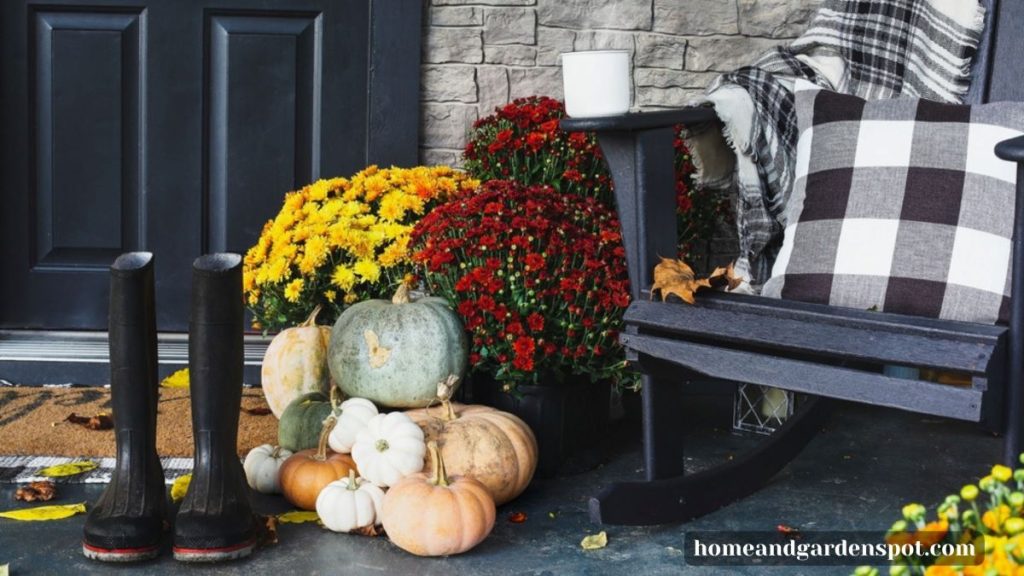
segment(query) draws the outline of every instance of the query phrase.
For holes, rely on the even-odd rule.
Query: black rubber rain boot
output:
[[[189,339],[189,361],[194,450],[194,467],[191,481],[176,518],[173,550],[175,559],[188,562],[216,562],[248,556],[256,546],[258,521],[251,508],[249,489],[237,451],[237,438],[243,374],[243,331],[242,258],[236,254],[209,254],[194,261]]]
[[[166,515],[164,474],[156,451],[156,424],[158,395],[156,326],[155,321],[153,256],[145,251],[120,255],[111,267],[109,322],[109,336],[111,379],[111,400],[116,442],[116,464],[108,486],[86,518],[82,546],[85,557],[106,562],[129,562],[149,559],[159,555]]]

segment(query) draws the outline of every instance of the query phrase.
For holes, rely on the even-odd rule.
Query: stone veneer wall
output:
[[[634,85],[633,108],[643,110],[676,107],[703,88],[719,73],[748,63],[765,49],[793,38],[805,28],[820,0],[427,0],[421,72],[421,162],[458,165],[468,130],[476,119],[515,98],[533,95],[562,96],[559,54],[567,51],[597,49],[627,49],[633,54]]]

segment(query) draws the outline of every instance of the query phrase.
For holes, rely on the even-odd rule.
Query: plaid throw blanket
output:
[[[807,31],[789,46],[776,48],[762,55],[754,64],[720,76],[709,87],[704,102],[711,102],[725,125],[723,141],[705,127],[696,127],[686,136],[703,186],[725,190],[736,187],[736,215],[740,244],[737,270],[748,278],[754,290],[766,281],[781,243],[786,201],[793,182],[797,126],[792,88],[795,79],[804,79],[828,89],[875,100],[905,95],[952,103],[961,103],[969,88],[970,64],[983,31],[985,10],[974,0],[825,0]],[[725,159],[729,146],[735,154],[735,159]]]

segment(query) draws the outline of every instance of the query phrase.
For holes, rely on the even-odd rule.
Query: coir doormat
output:
[[[0,455],[86,457],[113,457],[115,453],[114,430],[93,430],[65,421],[71,413],[86,417],[111,412],[109,388],[99,387],[14,387],[0,387]],[[189,389],[175,388],[161,388],[158,410],[157,450],[161,457],[192,457],[193,450]],[[238,441],[239,456],[243,456],[254,447],[264,443],[277,444],[277,420],[269,411],[261,390],[257,388],[245,388],[243,392]]]

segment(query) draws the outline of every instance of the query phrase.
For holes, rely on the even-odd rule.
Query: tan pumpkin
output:
[[[297,397],[314,392],[321,392],[326,394],[330,385],[330,373],[327,364],[327,357],[331,326],[316,326],[316,317],[320,310],[318,305],[309,317],[299,326],[283,330],[273,338],[264,355],[261,371],[261,385],[269,407],[276,417],[280,418],[286,407]]]
[[[444,556],[457,554],[470,550],[486,538],[494,527],[496,511],[494,500],[484,485],[470,477],[447,476],[444,463],[436,442],[429,442],[428,449],[434,473],[430,475],[419,473],[408,476],[389,489],[383,499],[381,516],[384,529],[393,543],[406,551],[419,556]]]
[[[336,421],[335,416],[329,416],[324,424],[317,449],[303,450],[294,454],[280,466],[280,482],[281,492],[288,501],[297,507],[306,510],[315,510],[317,498],[324,487],[335,481],[349,476],[350,471],[357,471],[355,463],[349,455],[335,453],[327,449],[328,437]]]
[[[455,383],[452,377],[438,386],[439,407],[412,410],[405,412],[423,429],[426,441],[436,440],[449,473],[475,478],[486,486],[499,506],[515,498],[523,492],[531,481],[537,465],[538,447],[534,434],[527,424],[514,415],[485,406],[457,404],[449,401]],[[432,472],[429,459],[424,473]]]

